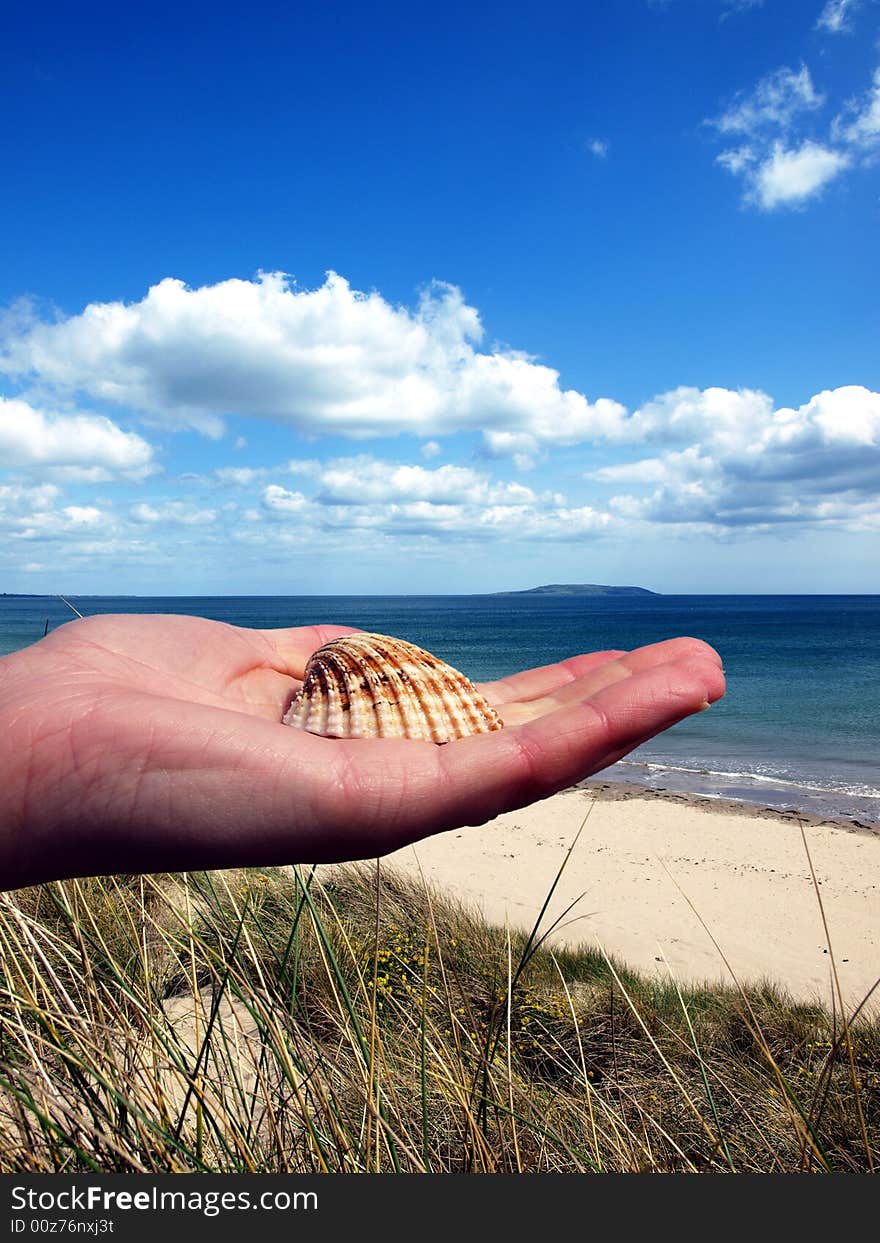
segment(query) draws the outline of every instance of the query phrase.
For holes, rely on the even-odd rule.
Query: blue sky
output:
[[[603,5],[285,5],[17,6],[0,28],[0,123],[5,189],[0,198],[0,582],[4,591],[179,593],[455,592],[525,587],[550,580],[637,583],[665,592],[880,591],[880,299],[877,294],[880,190],[880,5],[876,0],[625,0]]]

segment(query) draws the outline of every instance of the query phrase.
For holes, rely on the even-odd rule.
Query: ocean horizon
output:
[[[84,595],[65,592],[65,599],[81,613],[185,613],[258,629],[332,622],[395,635],[424,646],[475,680],[489,680],[586,651],[613,647],[628,649],[681,634],[705,639],[722,654],[728,681],[727,696],[707,711],[673,727],[601,774],[603,779],[626,781],[659,789],[880,824],[880,732],[877,705],[880,694],[880,595],[867,594],[547,596],[525,593],[408,595]],[[0,594],[0,657],[26,646],[75,616],[60,596]]]

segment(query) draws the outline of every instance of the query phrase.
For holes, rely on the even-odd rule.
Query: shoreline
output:
[[[551,946],[599,945],[609,956],[647,976],[689,984],[756,984],[767,980],[793,999],[839,1009],[832,969],[833,958],[845,1006],[851,1011],[871,992],[880,975],[880,826],[685,794],[656,791],[598,777],[481,826],[441,833],[383,858],[381,865],[460,901],[494,924],[531,931],[565,861],[541,925],[543,931],[562,918],[548,939]],[[869,1015],[880,1012],[879,987],[864,1008]]]
[[[662,790],[623,780],[604,778],[600,774],[585,780],[571,788],[588,791],[597,802],[616,802],[641,799],[679,804],[722,815],[742,815],[779,821],[789,824],[801,822],[810,827],[827,826],[841,828],[850,832],[880,836],[880,823],[849,816],[828,816],[795,808],[780,808],[744,799],[736,799],[685,791]]]
[[[642,752],[641,748],[596,775],[601,781],[609,780],[660,793],[695,795],[717,802],[728,802],[817,817],[829,821],[851,820],[871,824],[880,824],[880,791],[876,776],[876,765],[838,778],[838,782],[829,781],[829,771],[816,771],[812,777],[802,771],[799,776],[770,776],[764,772],[750,771],[751,763],[746,757],[724,763],[720,769],[700,766],[707,761],[693,760],[681,765]],[[726,771],[738,766],[740,771]]]

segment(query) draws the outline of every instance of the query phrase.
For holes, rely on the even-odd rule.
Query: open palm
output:
[[[547,796],[611,764],[640,743],[720,697],[725,687],[718,654],[697,639],[674,639],[629,652],[594,652],[479,687],[505,721],[505,729],[440,745],[396,739],[335,740],[316,737],[279,724],[312,650],[348,629],[332,626],[256,631],[187,616],[125,616],[92,617],[63,626],[40,642],[0,661],[0,889],[66,876],[354,859],[378,856],[441,830],[479,823]]]

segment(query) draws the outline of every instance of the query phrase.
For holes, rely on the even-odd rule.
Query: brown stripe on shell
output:
[[[316,651],[307,663],[302,685],[284,717],[284,723],[319,735],[335,737],[403,737],[443,743],[472,734],[502,729],[502,720],[464,675],[424,649],[394,637],[360,632],[333,640]]]
[[[303,702],[308,706],[309,714],[306,720],[306,727],[317,732],[326,732],[329,727],[332,715],[334,694],[333,680],[330,676],[330,672],[322,662],[317,662],[314,672],[317,692],[311,699]]]

